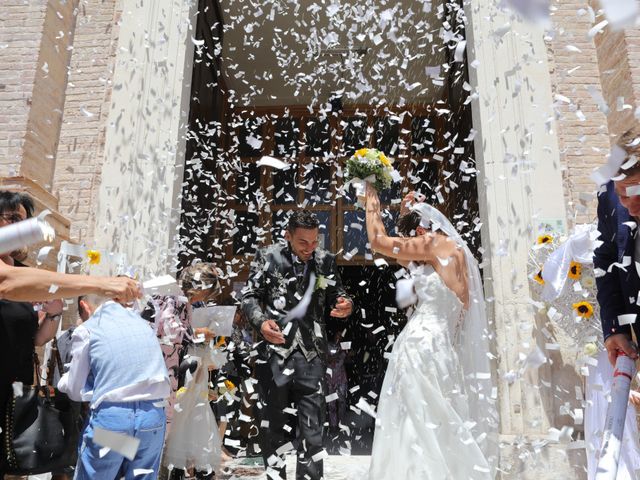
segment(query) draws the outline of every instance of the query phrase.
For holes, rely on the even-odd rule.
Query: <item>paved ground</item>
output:
[[[344,456],[332,455],[324,461],[325,474],[324,480],[367,480],[366,474],[369,466],[370,456]],[[261,458],[241,458],[233,460],[225,465],[220,480],[267,480],[264,470]],[[295,479],[295,455],[287,455],[287,479]],[[48,480],[52,477],[48,474],[29,476],[29,480]]]
[[[324,461],[325,474],[324,476],[325,480],[366,480],[366,474],[370,460],[370,456],[331,456]],[[245,458],[243,459],[235,459],[226,465],[221,480],[266,480],[261,458]],[[287,458],[287,479],[295,479],[295,456],[289,455]]]

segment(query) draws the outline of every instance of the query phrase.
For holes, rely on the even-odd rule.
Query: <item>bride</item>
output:
[[[365,198],[367,234],[373,251],[396,259],[409,269],[419,303],[393,346],[379,399],[370,473],[370,480],[403,479],[489,479],[494,477],[497,458],[497,413],[494,405],[497,394],[491,370],[489,343],[482,286],[477,263],[459,234],[442,213],[425,203],[416,202],[414,192],[405,197],[397,227],[403,237],[392,237],[387,234],[381,216],[379,199],[375,189],[368,184]]]

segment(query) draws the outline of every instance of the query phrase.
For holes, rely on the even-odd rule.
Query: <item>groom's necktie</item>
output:
[[[293,259],[293,269],[294,273],[298,278],[303,277],[306,272],[307,262],[306,263],[301,261],[298,257],[294,255],[292,261]]]
[[[304,277],[304,269],[305,265],[301,262],[296,260],[293,265],[293,266],[294,273],[296,277],[296,282],[299,287],[303,281]]]

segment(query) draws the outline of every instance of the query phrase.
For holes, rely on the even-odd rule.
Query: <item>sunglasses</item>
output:
[[[20,214],[16,213],[8,214],[10,213],[3,213],[5,214],[0,214],[0,217],[11,223],[17,223],[22,221],[25,220]]]

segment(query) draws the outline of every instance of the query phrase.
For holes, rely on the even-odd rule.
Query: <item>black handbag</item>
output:
[[[37,378],[39,370],[39,360],[34,352],[34,359],[36,380],[33,385],[23,385],[22,395],[17,397],[13,391],[6,410],[5,427],[5,437],[6,473],[17,475],[39,474],[58,470],[76,464],[77,458],[78,441],[83,424],[80,403],[71,401],[66,394],[60,392],[51,385],[56,361],[60,374],[63,372],[61,359],[54,338],[52,353],[48,368],[46,385],[39,385]]]

